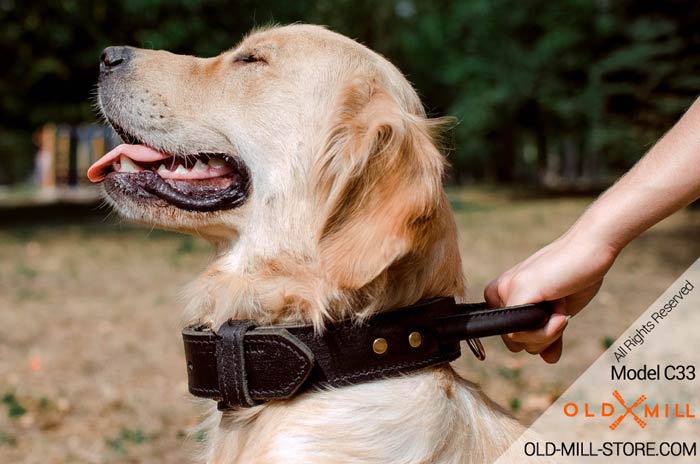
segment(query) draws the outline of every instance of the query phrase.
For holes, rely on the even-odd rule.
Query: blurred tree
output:
[[[69,0],[42,2],[35,0],[0,0],[0,51],[7,62],[0,72],[0,184],[24,180],[32,166],[32,131],[47,121],[78,123],[95,120],[90,98],[97,79],[97,59],[103,47],[114,43],[211,56],[235,44],[242,35],[258,24],[301,22],[320,23],[360,41],[391,59],[414,82],[432,115],[450,114],[459,117],[451,156],[455,177],[458,181],[485,178],[503,181],[530,181],[574,184],[593,181],[629,166],[694,99],[700,88],[700,33],[697,28],[700,12],[691,1],[646,2],[594,0],[570,0],[566,2],[495,0],[299,0],[292,2],[277,0],[92,0]]]
[[[628,167],[693,100],[700,90],[698,32],[692,25],[699,18],[688,2],[667,2],[660,8],[644,7],[644,2],[616,2],[573,0],[567,2],[486,0],[456,2],[444,1],[415,2],[416,10],[399,43],[403,46],[404,69],[409,70],[418,86],[440,110],[460,117],[453,160],[458,179],[485,176],[499,181],[526,180],[552,180],[571,183],[594,180],[606,174],[605,169],[617,171]]]

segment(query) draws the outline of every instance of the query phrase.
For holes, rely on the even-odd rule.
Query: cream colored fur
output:
[[[256,31],[231,51],[210,59],[176,56],[166,52],[138,50],[133,61],[129,81],[99,91],[104,113],[153,147],[179,155],[203,151],[228,152],[241,158],[251,170],[252,192],[244,207],[213,213],[186,212],[158,201],[145,201],[117,192],[108,192],[110,202],[129,219],[203,236],[216,245],[217,257],[204,274],[189,287],[185,324],[207,324],[215,328],[230,318],[251,318],[262,324],[297,321],[311,323],[321,332],[326,321],[361,317],[435,296],[462,295],[464,289],[454,221],[442,185],[444,160],[435,143],[442,122],[427,119],[418,96],[400,72],[384,58],[352,40],[317,26],[296,25]],[[446,365],[399,378],[302,394],[291,400],[211,416],[205,460],[211,463],[491,463],[524,429]],[[243,63],[235,58],[252,53],[261,59],[259,63]]]

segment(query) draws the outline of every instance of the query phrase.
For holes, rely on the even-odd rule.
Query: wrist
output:
[[[563,238],[569,242],[567,243],[580,245],[589,252],[613,262],[622,250],[632,239],[620,234],[620,229],[609,223],[610,214],[599,214],[593,207],[585,212],[573,226],[565,233]]]

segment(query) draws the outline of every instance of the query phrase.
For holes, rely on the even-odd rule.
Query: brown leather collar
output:
[[[485,304],[457,304],[453,298],[438,298],[411,306],[381,313],[361,323],[347,320],[327,325],[322,333],[317,334],[312,325],[288,325],[256,326],[253,321],[231,320],[215,332],[207,328],[185,328],[183,334],[188,371],[189,390],[194,395],[219,401],[219,409],[250,407],[267,401],[287,399],[302,391],[324,386],[340,387],[408,373],[453,360],[460,356],[460,340],[471,340],[474,350],[474,341],[481,337],[539,328],[545,324],[551,313],[551,304],[546,303],[489,309]]]

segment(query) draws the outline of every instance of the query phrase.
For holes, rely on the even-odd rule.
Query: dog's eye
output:
[[[235,60],[237,62],[249,63],[253,63],[263,61],[260,57],[255,54],[251,53],[247,54],[246,54],[238,56]]]

